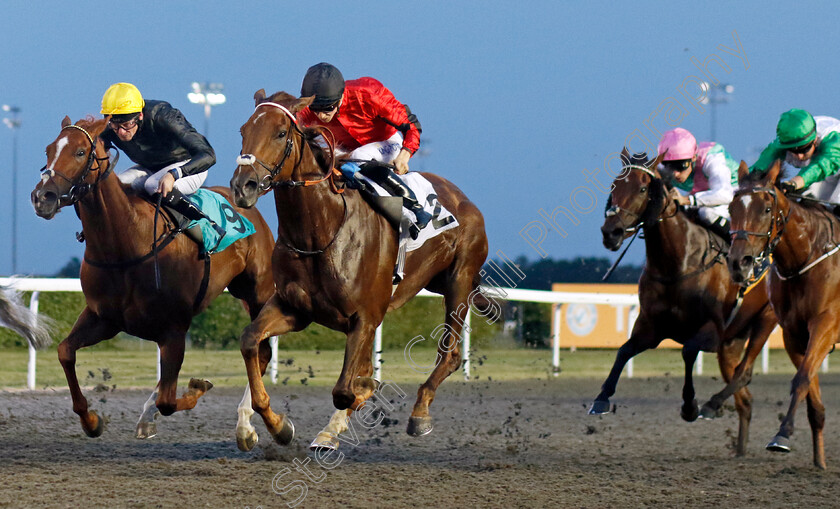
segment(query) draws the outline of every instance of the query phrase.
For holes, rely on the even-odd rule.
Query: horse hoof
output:
[[[295,433],[295,429],[293,424],[291,420],[286,416],[284,419],[282,429],[277,433],[273,435],[274,440],[281,445],[287,445],[292,442]]]
[[[790,442],[789,438],[780,435],[776,435],[766,446],[767,451],[787,453],[791,452]]]
[[[151,438],[157,435],[156,422],[141,422],[137,424],[135,438],[140,439],[146,439]]]
[[[588,412],[589,415],[600,415],[609,413],[611,409],[611,405],[609,401],[595,400],[590,408]]]
[[[698,416],[701,419],[711,420],[723,416],[723,408],[721,407],[716,409],[706,402],[702,407]]]
[[[255,446],[258,442],[259,438],[257,432],[252,430],[248,431],[246,430],[243,434],[237,431],[236,436],[237,446],[240,451],[247,452],[251,451]]]
[[[97,420],[96,426],[90,429],[84,425],[84,418],[83,421],[83,429],[88,437],[92,438],[96,438],[102,435],[104,428],[104,420],[100,417],[94,411],[90,411],[89,415]]]
[[[339,441],[337,437],[322,433],[313,440],[309,447],[313,451],[333,451],[338,449],[339,445]]]
[[[699,414],[698,404],[695,399],[690,405],[684,405],[681,409],[680,414],[683,420],[687,422],[694,422],[697,418]]]
[[[206,392],[213,388],[213,384],[208,380],[204,380],[193,378],[191,378],[187,388],[194,389],[202,392]]]
[[[407,427],[407,433],[412,436],[417,437],[423,436],[429,434],[433,429],[433,424],[431,416],[421,417],[410,416]]]

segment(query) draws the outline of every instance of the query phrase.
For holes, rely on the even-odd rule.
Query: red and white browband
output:
[[[258,104],[255,108],[255,110],[262,106],[268,106],[275,107],[287,114],[294,123],[298,123],[297,122],[295,115],[289,110],[285,107],[277,103],[271,102],[265,102]]]

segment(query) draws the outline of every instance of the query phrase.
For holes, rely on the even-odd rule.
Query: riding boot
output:
[[[709,229],[713,232],[722,237],[727,244],[731,244],[730,221],[723,217],[719,217],[718,219],[709,225]]]
[[[416,238],[420,230],[426,227],[433,217],[424,210],[422,204],[419,203],[413,191],[389,168],[382,165],[375,165],[375,170],[371,171],[373,165],[364,165],[361,170],[362,174],[369,178],[379,185],[393,196],[400,197],[403,199],[403,205],[414,213],[416,218],[416,230],[411,232],[412,237]]]
[[[220,239],[226,235],[226,230],[211,219],[190,200],[183,195],[178,189],[173,189],[163,198],[163,202],[192,221],[198,221],[202,219],[206,219],[217,233]]]

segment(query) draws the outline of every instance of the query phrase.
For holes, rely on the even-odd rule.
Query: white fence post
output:
[[[29,354],[27,376],[27,387],[31,390],[35,389],[36,381],[36,370],[37,350],[29,343]],[[39,291],[34,291],[31,296],[30,303],[30,310],[35,316],[36,322],[39,309]]]
[[[632,332],[637,318],[639,314],[638,307],[637,305],[631,305],[628,312],[628,316],[627,337],[628,339],[632,336]],[[628,378],[633,378],[634,374],[634,358],[631,358],[627,363],[627,374]]]
[[[762,351],[762,372],[766,375],[769,371],[769,341],[764,344]]]
[[[562,303],[554,304],[553,320],[554,334],[552,344],[553,353],[552,354],[552,376],[559,376],[560,371],[560,345],[561,335],[562,313]]]
[[[374,343],[374,357],[373,361],[374,365],[374,379],[381,381],[382,379],[382,359],[381,355],[382,351],[382,342],[383,322],[377,328],[375,332]]]
[[[470,380],[470,369],[471,331],[471,310],[468,308],[464,324],[463,333],[462,331],[463,339],[463,344],[462,353],[464,360],[464,380],[466,381]]]
[[[279,353],[279,336],[272,336],[269,338],[272,355],[270,363],[270,376],[272,384],[276,384],[278,379]]]
[[[702,375],[703,373],[703,360],[704,356],[703,355],[704,351],[699,351],[697,357],[696,361],[695,366],[696,375]]]

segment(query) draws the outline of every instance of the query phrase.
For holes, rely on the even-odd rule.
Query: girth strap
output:
[[[196,296],[193,306],[193,312],[197,313],[202,302],[206,295],[209,283],[209,279],[211,264],[211,257],[209,253],[205,252],[204,255],[204,272],[198,293]]]
[[[128,268],[141,263],[153,257],[155,253],[153,250],[140,257],[120,262],[99,262],[91,260],[86,256],[84,258],[85,263],[93,267],[104,269],[111,269],[116,270]],[[169,231],[167,235],[161,243],[157,245],[157,250],[160,251],[173,241],[182,230],[177,229]]]

